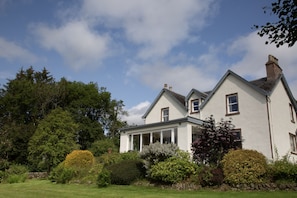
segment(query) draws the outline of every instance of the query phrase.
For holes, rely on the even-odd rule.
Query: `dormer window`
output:
[[[160,121],[164,122],[169,121],[169,108],[165,108],[161,109],[161,118],[162,120]]]
[[[238,114],[239,112],[238,100],[238,96],[237,93],[235,94],[231,94],[226,96],[226,103],[227,115],[232,114]]]
[[[194,113],[198,112],[199,110],[199,99],[195,99],[197,100],[192,100],[191,103],[191,112]]]

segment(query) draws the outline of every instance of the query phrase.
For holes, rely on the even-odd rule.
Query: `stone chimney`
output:
[[[279,76],[280,75],[282,74],[282,70],[278,64],[278,59],[272,55],[269,55],[268,58],[268,60],[266,64],[267,81],[269,81],[276,80]]]
[[[164,88],[167,89],[168,87],[168,85],[166,84],[164,84]]]

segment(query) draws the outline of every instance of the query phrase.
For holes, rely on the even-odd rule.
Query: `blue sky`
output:
[[[35,70],[41,70],[44,66],[58,82],[62,76],[71,81],[80,81],[86,83],[95,82],[101,87],[106,87],[114,99],[123,100],[126,108],[130,116],[125,118],[130,123],[141,123],[141,117],[166,83],[176,92],[185,95],[193,88],[203,91],[210,91],[229,68],[233,71],[249,80],[266,76],[265,65],[269,53],[276,56],[295,97],[297,93],[297,65],[296,46],[289,48],[285,46],[277,48],[273,45],[265,45],[265,38],[260,38],[252,28],[254,24],[262,25],[269,21],[275,20],[274,16],[263,13],[263,6],[269,6],[273,0],[140,0],[0,0],[0,82],[1,86],[6,83],[8,79],[13,79],[15,75],[22,67],[25,69],[32,65]]]

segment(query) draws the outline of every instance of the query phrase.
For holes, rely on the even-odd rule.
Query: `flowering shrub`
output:
[[[67,155],[65,160],[64,165],[66,168],[81,169],[87,169],[92,167],[95,161],[93,154],[90,151],[86,150],[75,150],[73,151]]]
[[[177,155],[178,150],[179,150],[177,145],[173,144],[162,144],[158,142],[145,146],[144,147],[140,153],[140,158],[143,159],[144,159],[145,167],[147,170],[148,172],[152,165],[154,165],[169,158]]]

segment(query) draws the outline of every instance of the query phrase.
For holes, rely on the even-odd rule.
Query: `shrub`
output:
[[[2,173],[2,181],[5,181],[9,183],[16,183],[23,182],[27,179],[28,175],[28,168],[26,167],[27,166],[14,164],[12,165]]]
[[[97,157],[103,154],[110,152],[118,152],[118,149],[114,143],[115,142],[111,139],[104,139],[102,140],[98,140],[96,141],[92,144],[90,149],[94,155],[95,156]]]
[[[225,181],[230,184],[234,185],[235,184],[242,184],[261,183],[264,176],[267,170],[267,163],[264,155],[256,151],[252,150],[230,150],[224,157],[222,161],[224,176],[225,174]]]
[[[97,180],[97,186],[100,187],[106,187],[111,184],[111,175],[109,170],[108,172],[108,170],[104,168],[98,175]]]
[[[151,166],[150,174],[149,177],[155,181],[160,182],[171,183],[171,184],[180,182],[184,180],[190,176],[190,175],[194,174],[197,168],[197,165],[186,158],[178,157],[180,156],[176,156],[168,159],[164,161]]]
[[[111,183],[113,184],[124,185],[128,185],[135,181],[135,180],[143,178],[145,170],[143,166],[143,163],[139,160],[124,160],[120,162],[109,166],[107,168],[111,173]]]
[[[52,170],[49,176],[49,179],[54,182],[64,184],[69,182],[75,175],[75,171],[71,168],[69,168],[65,167],[64,162],[61,162],[59,165]]]
[[[122,159],[122,158],[120,153],[106,153],[102,155],[101,155],[98,159],[99,162],[105,165],[109,165],[113,164],[118,163],[123,160]]]
[[[68,168],[72,168],[76,170],[86,169],[90,169],[93,165],[95,161],[93,154],[90,151],[86,150],[75,150],[66,156],[66,158],[64,164],[64,166]]]
[[[129,151],[131,152],[120,153],[121,159],[124,160],[136,160],[140,159],[139,154],[138,152],[134,151]]]
[[[197,177],[198,181],[199,184],[204,187],[207,186],[213,186],[220,185],[222,184],[224,179],[223,170],[219,167],[214,167],[203,165],[201,167],[197,173]]]
[[[280,182],[278,181],[285,182],[297,182],[297,164],[295,164],[289,161],[286,155],[283,159],[279,160],[276,161],[269,165],[269,172],[268,174],[271,178],[273,182]]]
[[[10,165],[8,161],[8,160],[1,158],[0,159],[0,171],[4,171],[9,168],[9,164]]]
[[[24,173],[25,174],[14,174],[8,175],[7,179],[6,177],[6,182],[12,184],[12,183],[16,183],[25,182],[26,178],[27,180],[28,175]]]
[[[2,183],[7,177],[7,173],[4,171],[0,171],[0,183]]]
[[[146,170],[149,171],[149,170],[151,166],[163,161],[164,161],[169,158],[177,155],[178,149],[177,145],[173,144],[161,144],[158,142],[146,146],[145,145],[140,153],[140,158],[145,160],[144,161]]]

